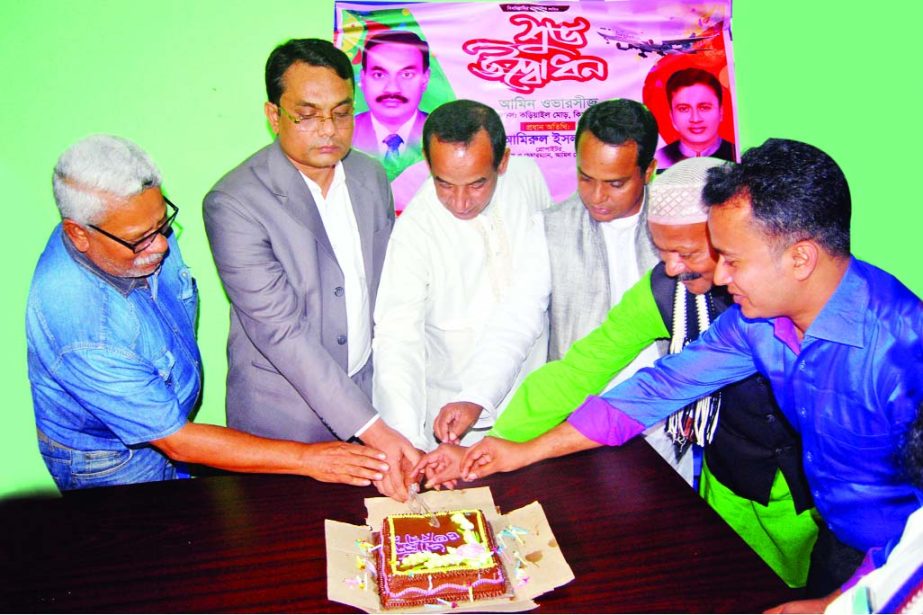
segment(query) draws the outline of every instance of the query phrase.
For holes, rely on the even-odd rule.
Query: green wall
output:
[[[203,405],[197,421],[223,423],[227,304],[209,254],[199,206],[207,189],[225,172],[272,138],[262,114],[264,60],[274,44],[294,36],[331,37],[333,2],[316,0],[230,1],[205,0],[144,2],[91,0],[6,2],[0,10],[0,60],[4,87],[0,120],[0,184],[7,214],[0,249],[4,290],[0,313],[4,351],[2,355],[3,427],[0,432],[0,497],[54,489],[37,452],[25,358],[23,315],[32,269],[57,218],[50,187],[50,174],[57,156],[71,143],[92,132],[110,132],[136,141],[152,155],[164,174],[166,191],[180,208],[183,255],[198,277],[201,300],[199,335],[206,373]],[[923,137],[907,68],[919,55],[917,31],[923,8],[912,2],[887,3],[880,19],[868,11],[846,11],[844,3],[785,0],[739,0],[734,7],[733,26],[741,143],[748,148],[773,135],[801,139],[825,149],[844,167],[854,194],[854,253],[896,274],[918,294],[923,293],[923,271],[919,255],[911,260],[912,244],[920,239],[920,199],[915,181],[902,185]]]

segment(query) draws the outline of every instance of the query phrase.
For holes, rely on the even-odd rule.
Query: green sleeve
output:
[[[658,339],[668,337],[668,332],[655,302],[651,288],[651,271],[623,295],[622,301],[610,310],[605,321],[597,328],[573,344],[562,359],[548,363],[531,373],[522,383],[488,435],[514,441],[526,441],[544,433],[565,420],[588,395],[599,394],[613,378],[645,348]]]

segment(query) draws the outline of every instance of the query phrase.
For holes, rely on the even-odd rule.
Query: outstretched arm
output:
[[[374,481],[382,480],[389,467],[382,452],[365,446],[337,441],[308,444],[263,438],[229,428],[205,424],[187,423],[175,433],[150,442],[173,460],[204,465],[239,472],[292,474],[308,476],[324,482],[335,482],[358,486],[368,486]]]
[[[491,437],[487,437],[467,451],[462,463],[461,475],[466,481],[485,477],[498,472],[509,472],[543,460],[597,447],[601,445],[585,437],[576,429],[567,423],[564,423],[533,440],[521,443],[513,442]]]
[[[455,487],[457,480],[461,478],[461,464],[465,453],[468,449],[458,445],[442,443],[439,447],[422,457],[410,473],[410,477],[413,482],[418,481],[421,474],[426,477],[425,488],[438,488],[445,487],[451,489]]]
[[[525,442],[517,443],[491,437],[486,438],[469,450],[462,463],[462,476],[466,481],[481,478],[499,471],[511,471],[548,458],[558,457],[604,445],[619,446],[643,432],[646,426],[613,407],[602,398],[590,396],[567,421],[536,438]]]
[[[603,323],[573,345],[562,359],[548,363],[533,372],[523,381],[504,411],[497,420],[489,435],[519,442],[534,438],[564,421],[587,396],[599,394],[607,384],[647,346],[668,334],[653,296],[648,273],[626,292],[620,302],[611,309]]]

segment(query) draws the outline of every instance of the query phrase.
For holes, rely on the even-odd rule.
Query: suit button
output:
[[[343,296],[344,292],[344,288],[342,287],[336,287],[334,291],[334,296],[339,297]]]
[[[337,343],[340,345],[345,345],[347,341],[347,337],[344,335],[339,335],[337,338]]]

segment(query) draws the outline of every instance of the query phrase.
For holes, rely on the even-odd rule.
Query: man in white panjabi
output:
[[[473,101],[459,100],[444,104],[429,115],[423,132],[424,152],[431,174],[396,223],[386,254],[374,317],[373,359],[374,363],[373,404],[385,419],[421,450],[430,450],[438,444],[432,426],[441,407],[459,396],[461,371],[475,350],[475,342],[488,323],[495,308],[512,289],[515,259],[524,251],[532,216],[553,204],[550,193],[537,165],[531,159],[510,157],[503,126],[494,109]],[[547,318],[512,375],[515,383],[545,361],[547,346]],[[493,423],[491,418],[482,425],[473,425],[462,441],[467,445],[476,442]]]
[[[548,361],[561,358],[573,343],[601,324],[609,310],[659,259],[648,236],[646,220],[647,186],[654,174],[658,128],[654,117],[643,104],[626,98],[600,102],[582,114],[576,130],[577,192],[563,202],[534,217],[526,245],[517,262],[513,288],[493,316],[477,345],[478,349],[459,376],[462,392],[441,410],[435,422],[435,433],[442,441],[455,442],[472,426],[493,423],[504,407],[501,403],[517,385],[516,367],[522,363],[535,338],[543,332],[545,319],[550,317]],[[678,460],[671,440],[659,423],[644,433],[647,441],[691,485],[693,474],[693,456],[684,453]],[[630,377],[638,369],[652,365],[668,348],[658,341],[648,347],[610,383],[610,387]]]

